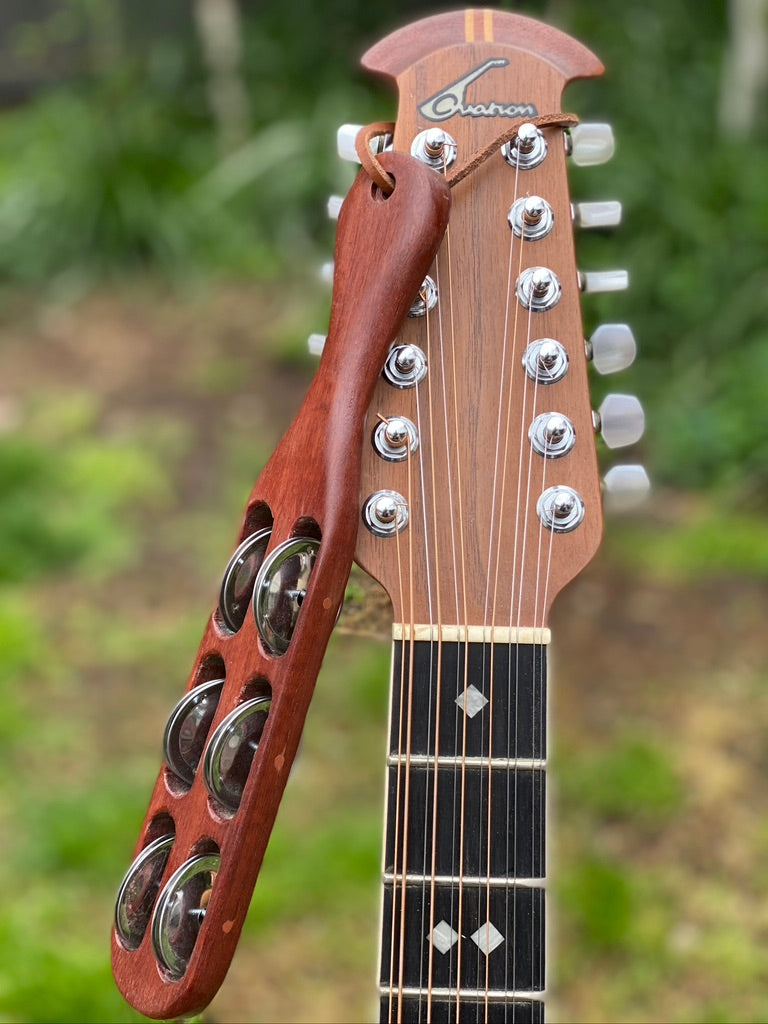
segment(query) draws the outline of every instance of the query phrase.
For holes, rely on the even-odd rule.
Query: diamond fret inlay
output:
[[[436,949],[444,955],[448,952],[458,939],[458,934],[445,920],[441,920],[435,927],[431,934],[431,940]]]
[[[504,938],[500,932],[496,929],[492,923],[489,921],[470,936],[471,939],[486,956],[504,942]]]
[[[464,710],[469,718],[473,718],[489,701],[474,685],[470,684],[454,701],[463,710]]]

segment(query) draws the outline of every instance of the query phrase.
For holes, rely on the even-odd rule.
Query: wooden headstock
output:
[[[447,234],[430,274],[437,287],[438,303],[424,316],[408,318],[397,344],[419,347],[429,368],[420,386],[398,389],[383,379],[375,391],[366,429],[372,437],[381,418],[407,417],[417,428],[420,448],[399,464],[383,460],[370,443],[364,453],[362,503],[381,490],[397,492],[408,507],[408,527],[399,536],[382,538],[360,527],[356,557],[361,566],[382,583],[393,601],[396,623],[543,628],[554,597],[594,555],[602,531],[602,509],[574,247],[563,129],[543,128],[548,154],[537,166],[515,168],[497,151],[454,188],[452,212]],[[366,69],[395,80],[401,95],[393,147],[407,151],[425,129],[443,129],[456,141],[456,162],[445,169],[452,176],[502,134],[512,119],[560,112],[562,91],[571,79],[601,74],[603,66],[587,49],[562,33],[517,15],[487,9],[432,16],[395,33],[368,51],[363,60]],[[584,521],[569,533],[544,529],[536,509],[542,494],[556,484],[574,489],[584,503]],[[571,451],[556,459],[535,453],[528,435],[537,417],[556,412],[570,421],[576,437]],[[548,268],[561,284],[561,298],[548,312],[528,312],[515,293],[522,276],[534,267]],[[541,339],[554,339],[568,356],[568,372],[554,384],[530,378],[522,364],[527,350]],[[536,241],[517,238],[508,221],[511,208],[532,196],[542,197],[551,208],[552,228]]]

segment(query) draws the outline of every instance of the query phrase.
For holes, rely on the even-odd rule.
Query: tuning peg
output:
[[[338,220],[342,206],[344,201],[344,197],[336,195],[332,195],[328,197],[327,204],[327,215],[330,220]]]
[[[604,123],[582,123],[572,128],[566,142],[566,150],[577,166],[595,166],[608,162],[615,152],[615,142],[611,125]]]
[[[340,158],[350,162],[359,163],[355,145],[359,133],[363,126],[358,124],[342,124],[337,131],[337,151]],[[378,154],[392,147],[392,137],[389,133],[374,138],[371,142],[371,149],[374,154]]]
[[[328,284],[333,284],[335,265],[334,261],[329,261],[322,264],[319,271],[320,280]]]
[[[318,357],[322,355],[327,338],[327,335],[319,333],[313,333],[308,336],[307,343],[308,350],[310,355]]]
[[[617,226],[621,223],[622,211],[622,206],[619,201],[608,200],[604,201],[584,202],[571,205],[574,225],[583,229],[608,228]]]
[[[627,511],[636,507],[642,503],[647,496],[650,489],[650,480],[644,467],[638,464],[613,466],[606,474],[604,478],[605,496],[605,506],[613,511]]]
[[[347,161],[359,163],[355,147],[357,136],[363,126],[358,124],[342,124],[337,131],[337,151],[340,158]]]
[[[596,370],[602,375],[608,375],[623,370],[632,364],[635,358],[637,349],[634,335],[627,324],[603,324],[596,329],[588,343],[588,354]]]
[[[604,400],[597,415],[596,426],[600,431],[608,448],[617,448],[633,444],[638,441],[644,432],[645,418],[641,403],[635,396],[622,394],[608,394]]]
[[[609,271],[579,272],[579,286],[582,292],[593,294],[627,290],[629,282],[629,276],[627,270],[607,270]]]

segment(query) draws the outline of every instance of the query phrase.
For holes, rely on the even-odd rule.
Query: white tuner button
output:
[[[614,511],[627,511],[640,505],[646,497],[650,489],[650,480],[644,467],[638,464],[613,466],[606,474],[604,478],[606,507]]]
[[[573,214],[573,219],[575,226],[585,229],[606,228],[616,227],[621,223],[622,207],[620,201],[606,200],[604,201],[583,202],[574,204],[572,208]]]
[[[359,162],[355,146],[357,137],[363,126],[358,124],[342,124],[337,131],[337,151],[340,158],[350,162]]]
[[[308,350],[310,355],[318,357],[322,355],[325,345],[327,339],[327,335],[318,333],[313,333],[308,336],[307,343]]]
[[[583,292],[592,294],[622,291],[627,289],[629,284],[629,276],[627,270],[610,270],[606,271],[579,272],[579,286]]]
[[[328,197],[327,204],[327,215],[330,220],[338,220],[342,206],[344,201],[344,197],[336,195],[332,195]]]
[[[337,131],[337,151],[340,158],[350,162],[359,163],[356,148],[357,137],[363,126],[358,124],[342,124]],[[392,137],[389,133],[372,139],[370,145],[371,150],[375,155],[392,148]]]
[[[589,349],[594,367],[602,375],[609,375],[629,367],[634,361],[637,349],[633,332],[627,324],[602,324],[592,335],[589,342]]]
[[[615,151],[615,142],[611,125],[604,123],[582,123],[572,128],[570,132],[569,154],[577,166],[595,166],[606,163],[613,155]]]
[[[320,280],[328,284],[333,284],[335,265],[333,261],[329,261],[322,264],[319,271]]]
[[[633,444],[641,438],[645,428],[645,418],[641,403],[635,396],[622,394],[608,394],[601,405],[598,414],[598,426],[608,448],[618,448]]]

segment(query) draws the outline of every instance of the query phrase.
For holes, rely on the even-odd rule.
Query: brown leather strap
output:
[[[515,139],[522,124],[530,123],[539,128],[558,127],[569,127],[578,123],[578,116],[571,114],[556,113],[516,119],[507,125],[504,131],[489,143],[466,164],[445,177],[449,186],[453,187],[463,180],[506,143]],[[388,196],[393,192],[395,184],[393,177],[384,170],[377,158],[371,151],[370,144],[373,139],[386,134],[394,135],[395,125],[390,122],[377,122],[363,128],[358,134],[356,141],[356,151],[361,164],[376,185]]]
[[[358,157],[362,166],[377,186],[387,195],[391,195],[394,190],[395,184],[394,178],[384,169],[370,148],[370,143],[374,138],[384,135],[394,135],[395,124],[388,122],[376,122],[361,129],[357,136],[355,145]]]
[[[579,119],[576,115],[559,113],[541,115],[531,118],[520,118],[510,123],[502,134],[494,139],[479,152],[473,159],[451,174],[447,176],[446,180],[449,186],[453,187],[475,170],[489,157],[506,143],[515,139],[520,128],[523,124],[530,123],[539,128],[555,127],[567,127],[577,124]]]

